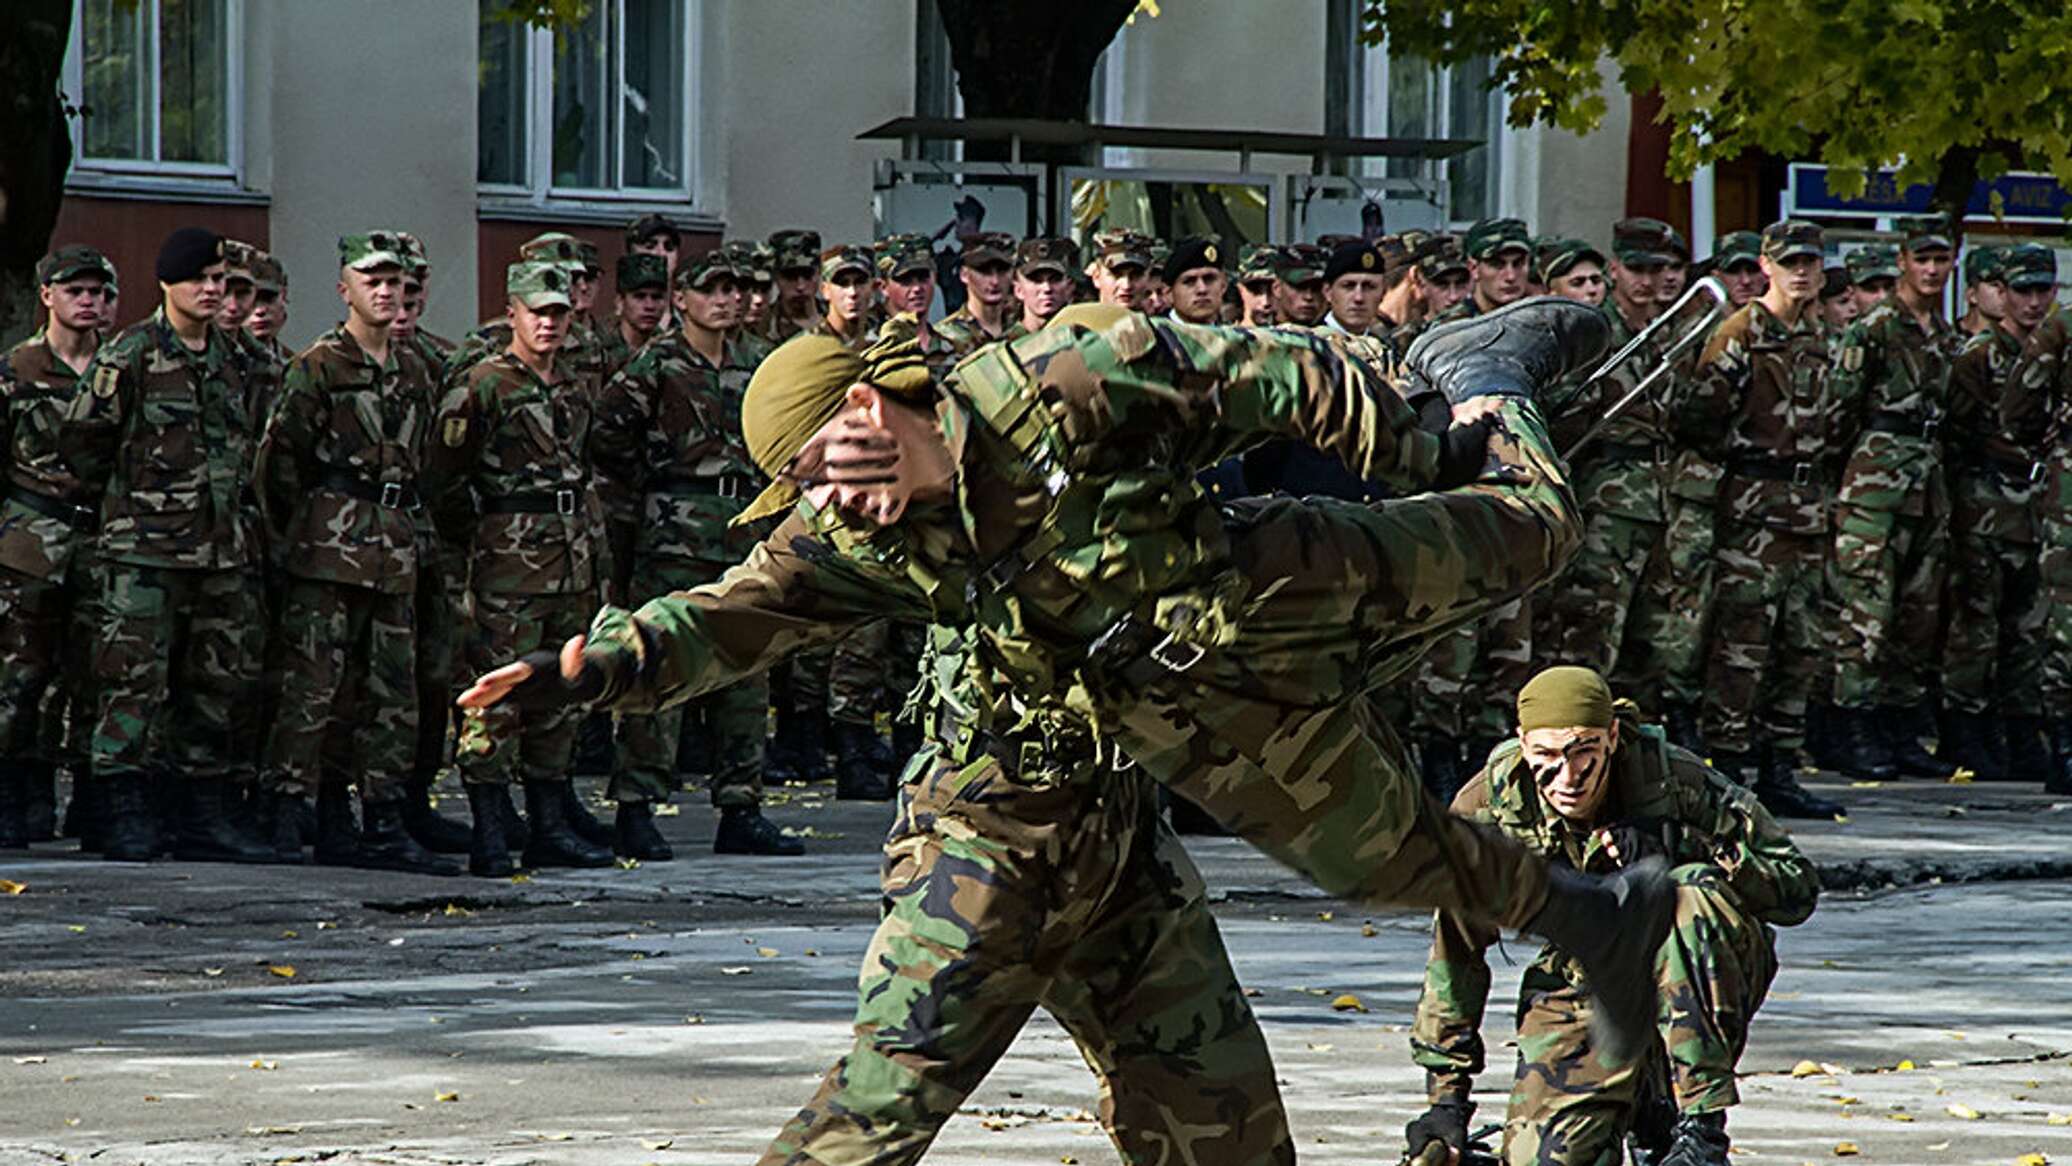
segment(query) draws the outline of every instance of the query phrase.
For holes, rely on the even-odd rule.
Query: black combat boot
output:
[[[512,876],[516,870],[505,829],[506,812],[511,809],[505,786],[482,783],[467,783],[464,787],[470,806],[472,822],[468,869],[471,874],[482,877],[500,878]]]
[[[591,868],[611,866],[614,858],[609,850],[593,845],[574,832],[567,820],[565,811],[569,795],[566,781],[534,779],[525,782],[529,835],[527,844],[522,851],[523,863],[530,868],[574,867]]]
[[[2007,779],[1994,750],[1989,719],[1986,715],[1951,709],[1943,717],[1943,731],[1938,740],[1934,755],[1942,765],[1952,770],[1961,767],[1971,770],[1975,779],[1981,781],[1999,781]]]
[[[160,853],[160,832],[152,801],[140,775],[129,774],[96,780],[100,787],[99,800],[104,812],[97,841],[99,850],[108,861],[149,862]]]
[[[398,798],[391,800],[363,800],[363,824],[353,865],[359,868],[407,872],[446,877],[457,876],[462,872],[459,865],[439,857],[420,845],[406,828],[404,817],[404,800]]]
[[[1544,296],[1523,300],[1476,317],[1427,329],[1410,345],[1403,364],[1418,388],[1433,389],[1455,404],[1484,394],[1532,398],[1539,389],[1594,363],[1609,347],[1611,336],[1608,318],[1601,311],[1562,297]]]
[[[29,842],[25,814],[28,791],[28,777],[24,767],[8,762],[0,762],[0,849],[12,849],[25,848]]]
[[[1877,713],[1874,709],[1837,706],[1832,710],[1834,741],[1834,768],[1842,774],[1864,780],[1888,781],[1896,778],[1899,772],[1884,736],[1876,721]]]
[[[56,838],[56,763],[48,761],[31,761],[27,767],[26,789],[23,810],[24,829],[30,843],[48,841]]]
[[[520,813],[510,795],[509,786],[497,786],[502,792],[499,808],[503,818],[502,827],[504,837],[512,850],[522,852],[530,842],[531,829],[527,819]],[[471,854],[473,849],[471,841]]]
[[[97,851],[100,847],[100,836],[104,828],[104,790],[102,784],[92,779],[89,767],[83,762],[76,762],[70,767],[71,793],[60,828],[61,836],[79,839],[83,851]]]
[[[644,801],[621,801],[616,810],[613,851],[618,858],[650,862],[673,861],[673,851],[654,824],[651,802]]]
[[[300,824],[308,800],[297,794],[278,791],[260,793],[256,816],[262,839],[274,852],[274,861],[283,864],[299,865],[305,862]]]
[[[594,711],[585,715],[579,722],[570,771],[572,775],[593,776],[607,776],[613,771],[615,754],[611,716],[608,712]]]
[[[1842,767],[1838,764],[1839,754],[1836,731],[1837,711],[1833,705],[1822,702],[1808,702],[1805,718],[1805,750],[1813,765],[1819,769],[1842,773]]]
[[[1443,804],[1450,804],[1465,782],[1467,775],[1463,770],[1461,742],[1449,734],[1435,732],[1420,737],[1417,742],[1420,764],[1420,775],[1423,786],[1432,796]]]
[[[429,777],[418,777],[407,783],[401,805],[405,828],[423,849],[440,854],[465,854],[470,852],[471,833],[468,827],[440,816],[431,805],[430,792],[432,781]]]
[[[1730,1141],[1726,1132],[1726,1114],[1722,1112],[1681,1115],[1673,1129],[1669,1148],[1657,1162],[1657,1166],[1729,1166]]]
[[[714,841],[714,853],[730,855],[798,856],[805,853],[803,841],[786,835],[763,815],[758,806],[727,806],[721,808],[721,815]]]
[[[2028,782],[2048,779],[2052,766],[2052,755],[2047,736],[2045,719],[2031,714],[2006,717],[2004,725],[2006,744],[2006,770],[2010,780]]]
[[[1707,758],[1710,767],[1742,786],[1751,788],[1757,779],[1760,767],[1760,760],[1757,753],[1714,749]]]
[[[1655,955],[1675,922],[1675,890],[1665,860],[1650,857],[1607,877],[1590,876],[1559,865],[1550,868],[1547,902],[1524,929],[1551,942],[1583,965],[1584,981],[1595,1002],[1590,1017],[1593,1040],[1610,1065],[1632,1065],[1656,1039],[1659,993],[1654,972]]]
[[[1697,707],[1687,702],[1667,702],[1664,707],[1663,724],[1665,732],[1671,742],[1699,756],[1704,756],[1706,749],[1700,726],[1700,716]]]
[[[1758,766],[1750,787],[1762,805],[1775,817],[1831,820],[1846,812],[1842,805],[1808,791],[1799,783],[1791,755],[1766,744],[1759,748],[1757,756]]]
[[[866,723],[843,720],[834,720],[834,746],[837,757],[835,774],[837,799],[842,800],[884,801],[892,799],[894,788],[890,774],[874,763],[871,747],[877,738],[874,727]]]
[[[230,782],[221,778],[197,778],[186,781],[182,808],[173,838],[173,856],[180,861],[203,862],[274,863],[279,859],[272,846],[262,844],[237,828],[233,820],[233,807],[230,800]]]
[[[2052,718],[2048,723],[2048,732],[2052,757],[2052,762],[2046,773],[2043,786],[2044,792],[2059,795],[2072,795],[2072,718]]]
[[[1921,744],[1918,728],[1922,721],[1916,709],[1905,706],[1880,707],[1872,713],[1882,730],[1887,749],[1900,776],[1944,779],[1954,774],[1955,767],[1938,759]]]
[[[340,866],[357,866],[360,841],[359,827],[353,813],[350,790],[345,784],[327,780],[320,785],[316,801],[317,830],[313,852],[314,861],[319,865]]]
[[[565,793],[563,808],[564,819],[575,834],[593,846],[608,849],[614,845],[616,838],[614,829],[598,820],[586,806],[574,780],[563,783]]]

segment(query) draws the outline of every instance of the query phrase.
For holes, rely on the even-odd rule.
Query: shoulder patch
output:
[[[457,448],[463,445],[467,438],[469,427],[468,419],[460,416],[452,416],[445,419],[442,429],[442,440],[447,447]]]
[[[1858,344],[1852,344],[1845,347],[1840,354],[1840,367],[1845,371],[1853,373],[1861,370],[1864,362],[1864,348]]]
[[[92,391],[95,396],[106,399],[114,396],[118,387],[120,378],[120,370],[112,365],[104,364],[95,371],[92,384]]]

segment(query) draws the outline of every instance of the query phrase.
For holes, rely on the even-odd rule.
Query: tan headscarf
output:
[[[1614,721],[1613,698],[1605,679],[1593,669],[1575,666],[1555,666],[1542,671],[1520,689],[1517,699],[1518,724],[1522,732],[1548,728],[1610,728]]]

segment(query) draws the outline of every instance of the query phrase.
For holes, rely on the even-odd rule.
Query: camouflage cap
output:
[[[1016,250],[1014,262],[1018,273],[1029,274],[1045,270],[1054,271],[1069,277],[1077,267],[1077,249],[1068,238],[1037,237],[1024,240]]]
[[[1173,254],[1173,245],[1165,239],[1153,238],[1149,251],[1149,272],[1163,279],[1166,266]]]
[[[223,242],[223,257],[226,268],[226,282],[251,282],[250,268],[253,256],[259,253],[259,249],[250,243],[226,237]]]
[[[893,278],[922,271],[933,273],[936,268],[932,241],[927,235],[904,233],[891,235],[877,241],[873,247],[876,257],[876,271],[881,278]]]
[[[659,238],[680,239],[681,232],[667,217],[658,213],[649,213],[634,219],[625,230],[624,241],[628,248]]]
[[[527,308],[536,310],[551,306],[572,307],[571,288],[572,274],[567,263],[547,261],[521,261],[508,266],[506,276],[506,295],[516,299]]]
[[[718,279],[725,278],[740,282],[745,278],[736,265],[735,257],[724,246],[713,248],[701,254],[680,256],[675,275],[675,288],[680,289],[703,290]]]
[[[1605,263],[1605,255],[1586,240],[1575,238],[1549,238],[1542,240],[1536,251],[1535,266],[1541,282],[1546,283],[1566,275],[1580,263],[1591,262],[1602,268]]]
[[[1321,280],[1329,257],[1321,248],[1309,243],[1292,243],[1281,247],[1276,254],[1275,272],[1276,278],[1292,286]]]
[[[1365,236],[1357,234],[1335,233],[1327,233],[1318,235],[1314,242],[1327,253],[1331,253],[1349,243],[1363,243],[1367,241]]]
[[[85,275],[96,275],[111,285],[117,281],[116,268],[98,249],[86,245],[74,244],[62,247],[41,259],[36,265],[35,274],[38,285],[49,285],[63,282]]]
[[[1613,254],[1621,264],[1630,267],[1654,267],[1665,266],[1678,260],[1677,252],[1680,241],[1669,224],[1653,218],[1633,217],[1619,220],[1613,226]]]
[[[367,271],[383,266],[393,266],[404,269],[408,268],[406,245],[395,231],[379,230],[364,233],[343,235],[337,240],[340,267],[361,271]]]
[[[1017,241],[1013,235],[1002,232],[980,232],[962,237],[960,260],[965,267],[978,267],[989,263],[1014,264]]]
[[[1901,218],[1895,224],[1902,236],[1901,250],[1910,255],[1935,249],[1948,250],[1953,248],[1953,234],[1948,215],[1941,213]]]
[[[1667,242],[1672,264],[1687,264],[1691,261],[1692,251],[1681,232],[1673,226],[1667,226],[1666,232]]]
[[[601,271],[598,250],[594,245],[562,232],[548,232],[534,237],[519,247],[520,261],[535,262],[557,262],[569,267],[578,267],[590,272]]]
[[[868,277],[874,275],[876,270],[875,261],[870,251],[863,247],[854,245],[837,245],[821,252],[818,264],[820,280],[831,283],[842,271],[855,270]]]
[[[2005,278],[2004,269],[2008,248],[1999,246],[1974,244],[1966,248],[1963,263],[1963,267],[1966,283],[1997,282]]]
[[[1492,218],[1478,221],[1468,231],[1463,245],[1465,254],[1472,259],[1487,259],[1506,252],[1517,251],[1530,257],[1533,249],[1530,235],[1526,222],[1516,218]]]
[[[784,229],[772,233],[765,241],[775,255],[775,270],[780,273],[788,272],[811,271],[817,268],[823,247],[820,233],[814,230],[796,229]]]
[[[773,282],[775,269],[775,252],[766,245],[752,240],[733,240],[722,245],[740,279],[750,284],[763,285]]]
[[[2010,290],[2030,290],[2040,288],[2054,288],[2057,283],[2057,269],[2056,252],[2051,248],[2037,243],[2024,243],[2004,248],[2003,273]]]
[[[1429,281],[1441,280],[1453,274],[1463,275],[1467,274],[1466,259],[1458,236],[1440,233],[1428,235],[1412,245],[1414,262],[1421,277]]]
[[[1148,270],[1152,263],[1152,251],[1156,241],[1140,232],[1125,228],[1098,231],[1092,238],[1093,263],[1111,269],[1120,266],[1134,265]]]
[[[668,265],[664,257],[650,253],[629,252],[617,258],[615,273],[616,291],[621,295],[638,290],[667,290],[669,278]]]
[[[1818,225],[1804,220],[1786,219],[1769,224],[1761,234],[1761,253],[1776,263],[1804,255],[1820,257],[1825,253],[1823,229]]]
[[[429,274],[429,265],[428,252],[421,240],[412,233],[404,231],[395,231],[395,236],[401,241],[407,269],[421,277]]]
[[[1859,286],[1875,279],[1897,279],[1898,274],[1896,252],[1890,245],[1879,243],[1870,243],[1850,252],[1844,259],[1851,283]]]
[[[1756,267],[1763,248],[1763,236],[1756,232],[1747,230],[1739,230],[1719,236],[1714,247],[1712,259],[1714,270],[1730,271],[1740,267]]]
[[[1240,282],[1249,283],[1273,279],[1275,275],[1275,261],[1277,249],[1271,244],[1256,243],[1244,245],[1239,254],[1236,277]]]
[[[276,257],[267,252],[259,252],[253,259],[250,270],[255,290],[278,293],[286,290],[287,282],[283,266]]]

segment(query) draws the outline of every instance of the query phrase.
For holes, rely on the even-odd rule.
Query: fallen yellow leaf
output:
[[[85,933],[87,929],[85,925],[73,924],[75,925],[68,925],[68,931],[77,934],[81,934]]]
[[[279,978],[293,978],[298,974],[296,969],[293,965],[279,964],[267,966],[269,973]]]
[[[673,1144],[673,1139],[661,1138],[659,1139],[643,1139],[642,1144],[645,1149],[652,1151],[659,1151],[669,1149]]]
[[[1332,1010],[1342,1012],[1353,1011],[1364,1013],[1369,1011],[1356,995],[1348,993],[1337,996],[1331,1003]]]
[[[457,1091],[436,1092],[434,1098],[435,1102],[456,1102],[460,1100],[460,1095]]]
[[[285,939],[295,939],[299,938],[299,933],[291,928],[281,933],[281,937]]]
[[[1855,1143],[1846,1141],[1837,1143],[1833,1150],[1834,1155],[1839,1157],[1854,1156],[1861,1152]]]
[[[1794,1065],[1791,1071],[1791,1076],[1795,1078],[1804,1078],[1819,1074],[1822,1070],[1817,1063],[1810,1060],[1802,1060]]]
[[[2015,1166],[2048,1166],[2049,1160],[2046,1155],[2040,1152],[2032,1152],[2019,1156],[2015,1162]]]
[[[224,973],[224,969],[220,967],[203,968],[203,974],[208,977],[221,977]]]
[[[27,884],[12,880],[0,879],[0,894],[13,895],[19,895],[25,892],[28,888]]]
[[[509,880],[510,884],[519,885],[530,883],[533,880],[529,874],[518,873],[510,876]]]
[[[1372,938],[1378,936],[1378,930],[1372,923],[1368,923],[1362,925],[1361,932],[1362,937],[1367,938]]]
[[[757,954],[762,958],[775,958],[781,954],[777,949],[769,947],[757,947]]]
[[[1905,1072],[1914,1070],[1916,1067],[1914,1062],[1909,1059],[1902,1059],[1895,1067],[1895,1071]]]
[[[1891,1112],[1884,1115],[1890,1120],[1901,1122],[1912,1122],[1916,1119],[1911,1115],[1903,1112]]]
[[[1946,1106],[1946,1111],[1952,1116],[1966,1120],[1979,1120],[1982,1116],[1980,1112],[1960,1103],[1952,1103]]]
[[[1336,1046],[1331,1043],[1310,1042],[1307,1046],[1311,1051],[1326,1052],[1332,1051]]]
[[[2061,1114],[2053,1113],[2046,1116],[2046,1124],[2053,1126],[2072,1126],[2072,1114]]]
[[[1326,922],[1332,922],[1336,914],[1331,911],[1322,911],[1317,914],[1319,921]]]
[[[277,1070],[279,1062],[271,1060],[254,1059],[249,1064],[249,1068],[256,1070],[271,1071]]]

